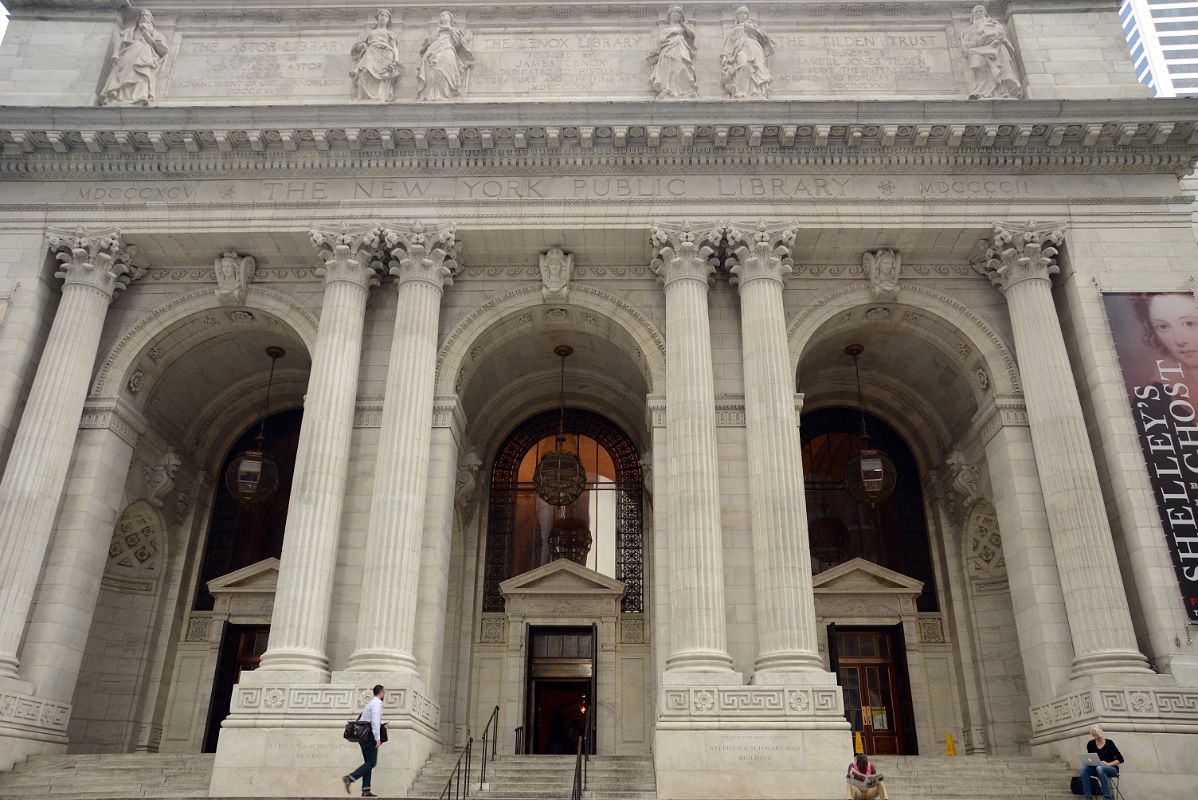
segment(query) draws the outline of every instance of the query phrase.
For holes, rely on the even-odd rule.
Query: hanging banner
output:
[[[1198,301],[1191,292],[1179,293],[1107,293],[1103,295],[1144,459],[1189,622],[1198,625],[1198,411]]]

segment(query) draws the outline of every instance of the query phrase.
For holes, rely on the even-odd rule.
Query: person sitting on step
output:
[[[1085,797],[1092,797],[1091,777],[1097,777],[1104,799],[1111,800],[1112,794],[1110,777],[1119,775],[1121,766],[1125,759],[1113,741],[1105,737],[1101,728],[1096,725],[1090,728],[1091,741],[1087,743],[1087,753],[1096,753],[1099,764],[1083,764],[1081,768],[1081,778],[1082,790]]]
[[[846,800],[888,800],[883,778],[876,770],[865,754],[857,754],[854,761],[850,763],[846,776]]]

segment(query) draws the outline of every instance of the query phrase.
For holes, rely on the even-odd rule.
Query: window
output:
[[[484,580],[484,611],[504,611],[499,582],[552,562],[556,558],[550,543],[565,531],[583,531],[592,538],[585,566],[625,583],[622,611],[643,611],[643,584],[642,476],[638,453],[629,438],[609,420],[593,413],[567,409],[565,417],[566,449],[578,455],[589,480],[581,496],[572,504],[559,508],[548,505],[535,494],[534,473],[541,457],[555,448],[559,412],[547,412],[522,423],[501,446],[492,469]]]
[[[1153,19],[1166,18],[1193,17],[1198,17],[1198,9],[1191,7],[1187,8],[1152,9],[1150,13]]]
[[[861,449],[859,411],[846,408],[833,408],[804,413],[801,424],[803,472],[806,483],[806,502],[813,572],[818,573],[857,556],[924,582],[924,589],[918,600],[919,611],[937,611],[938,606],[919,471],[915,458],[901,437],[879,419],[866,416],[872,445],[885,451],[895,464],[899,481],[893,494],[872,507],[859,503],[845,488],[846,462]]]

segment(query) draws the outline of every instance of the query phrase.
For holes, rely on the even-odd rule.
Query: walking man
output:
[[[343,777],[343,783],[347,794],[351,791],[351,784],[362,778],[362,797],[377,797],[371,790],[371,773],[377,762],[378,750],[382,743],[382,710],[386,692],[384,685],[374,685],[372,699],[368,701],[358,717],[358,721],[370,722],[372,735],[367,741],[359,742],[364,762],[355,771]]]

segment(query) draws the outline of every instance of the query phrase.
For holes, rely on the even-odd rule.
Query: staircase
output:
[[[478,791],[478,762],[472,764],[470,795],[481,800],[568,800],[572,790],[576,756],[502,756],[495,761],[488,763],[486,789]],[[652,758],[593,756],[588,759],[587,789],[583,797],[591,800],[656,800],[656,787]],[[425,765],[409,793],[411,798],[438,798],[457,758],[457,754],[434,755]]]
[[[954,757],[902,756],[880,756],[870,759],[882,775],[891,800],[976,800],[980,797],[1017,798],[1021,800],[1071,800],[1070,783],[1073,771],[1061,761],[1015,757],[967,756]]]
[[[32,756],[9,771],[0,773],[0,800],[32,800],[36,798],[55,797],[74,800],[111,800],[117,798],[168,798],[207,797],[214,755],[109,754],[105,755],[82,755]]]

